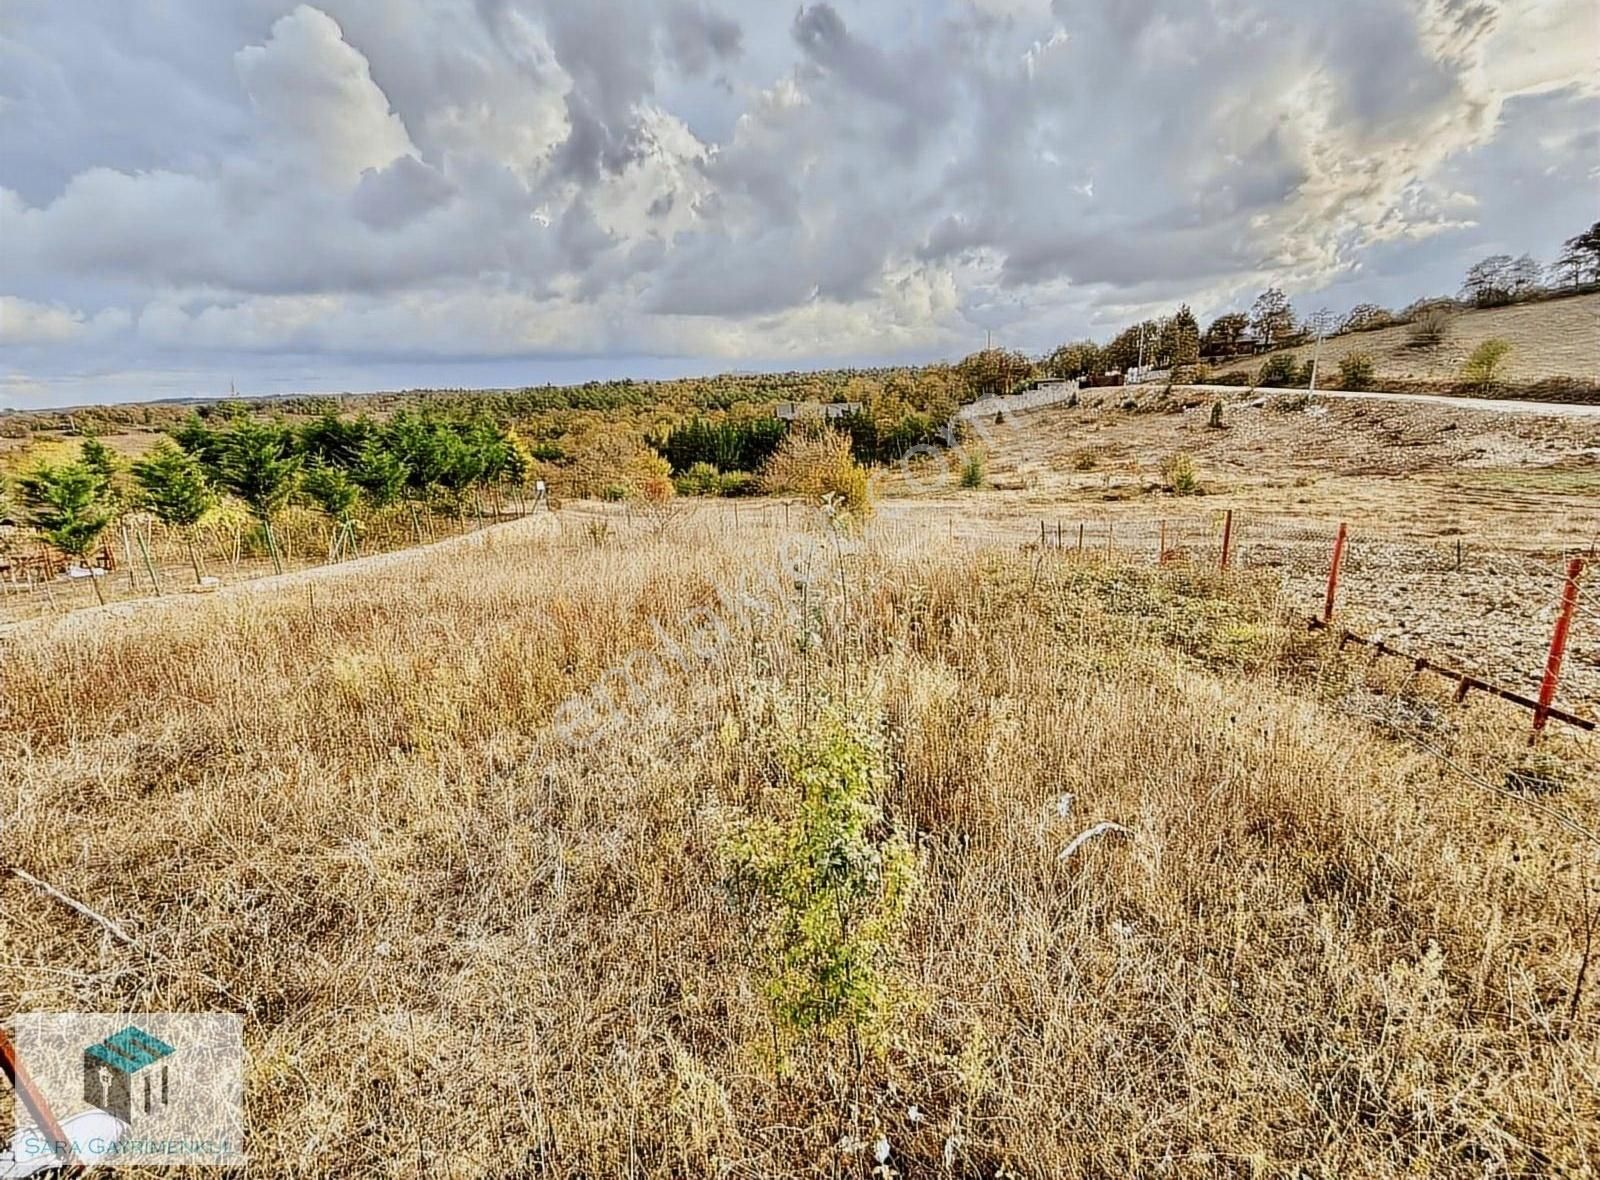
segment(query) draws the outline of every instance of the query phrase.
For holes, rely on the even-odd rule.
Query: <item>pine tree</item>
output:
[[[373,508],[385,508],[397,503],[405,492],[409,471],[405,463],[377,437],[368,437],[350,471],[350,477]]]
[[[303,482],[304,490],[328,518],[333,527],[329,550],[329,562],[343,553],[354,553],[354,510],[359,494],[359,488],[343,468],[325,465],[316,465],[306,470]]]
[[[99,497],[112,509],[120,507],[122,498],[116,482],[120,467],[113,452],[94,435],[84,437],[80,450],[81,463],[94,474],[99,484]]]
[[[132,463],[132,473],[141,492],[143,506],[165,525],[179,530],[184,535],[197,585],[204,577],[194,536],[194,526],[215,506],[217,499],[200,462],[195,456],[168,443],[163,443],[143,458]]]
[[[296,490],[301,464],[299,456],[293,453],[291,436],[281,427],[241,418],[225,433],[222,440],[220,474],[222,485],[241,500],[261,522],[275,572],[282,573],[282,563],[271,519],[285,506]]]
[[[70,462],[58,466],[40,468],[19,480],[28,523],[57,549],[87,563],[89,553],[111,520],[111,514],[102,496],[103,486],[102,475],[82,462]],[[97,576],[90,577],[97,599],[103,604],[105,600]]]

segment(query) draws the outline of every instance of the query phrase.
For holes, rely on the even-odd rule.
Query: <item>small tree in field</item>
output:
[[[1268,358],[1258,373],[1257,385],[1269,387],[1292,387],[1300,382],[1300,370],[1291,354],[1281,353]]]
[[[195,525],[216,505],[217,499],[198,458],[168,443],[164,443],[132,465],[133,476],[142,494],[143,505],[162,523],[179,531],[184,538],[198,585],[204,576],[194,534]]]
[[[1359,391],[1367,389],[1372,382],[1375,370],[1373,359],[1367,353],[1355,352],[1347,355],[1340,360],[1338,367],[1339,388],[1344,390]]]
[[[332,526],[328,557],[330,562],[342,555],[352,555],[356,552],[354,515],[359,489],[345,470],[337,467],[319,465],[306,470],[303,482],[305,491],[329,520]]]
[[[1492,387],[1504,362],[1513,349],[1510,343],[1500,338],[1491,338],[1480,343],[1469,356],[1462,370],[1462,379],[1481,391],[1487,391]]]
[[[261,523],[275,572],[282,573],[282,562],[271,520],[287,503],[296,490],[301,464],[299,456],[293,453],[291,436],[281,427],[240,419],[225,433],[221,455],[220,473],[223,485],[246,505]]]
[[[81,462],[70,462],[58,466],[42,468],[22,477],[20,485],[28,523],[54,547],[88,565],[88,555],[110,521],[110,512],[101,495],[104,486],[100,474]],[[91,572],[90,580],[97,598],[103,604],[105,600],[98,578]]]
[[[763,968],[763,985],[778,1031],[827,1039],[841,1035],[858,1061],[863,1047],[882,1042],[904,993],[898,973],[905,919],[919,879],[916,854],[904,836],[886,823],[878,804],[888,774],[881,737],[837,708],[830,708],[816,721],[794,734],[778,753],[789,797],[786,815],[776,819],[752,817],[737,825],[723,844],[724,881],[736,906],[752,921]]]

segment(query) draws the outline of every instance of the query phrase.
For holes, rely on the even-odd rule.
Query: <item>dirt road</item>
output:
[[[1433,394],[1416,394],[1395,392],[1318,390],[1312,397],[1364,401],[1381,401],[1500,413],[1531,414],[1559,417],[1600,419],[1600,405],[1502,399],[1475,398]],[[1256,387],[1254,394],[1289,395],[1306,395],[1308,390],[1271,387]],[[1202,385],[1184,387],[1203,391],[1239,395],[1241,386]]]

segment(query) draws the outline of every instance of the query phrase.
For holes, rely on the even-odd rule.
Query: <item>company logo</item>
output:
[[[130,1126],[154,1119],[167,1109],[173,1093],[173,1082],[170,1061],[176,1051],[172,1046],[134,1025],[129,1025],[113,1035],[85,1048],[83,1056],[83,1099]]]
[[[236,1167],[244,1163],[242,1020],[235,1015],[166,1013],[19,1013],[9,1018],[17,1107],[9,1153],[0,1150],[0,1180],[31,1176],[66,1165],[131,1166],[175,1165]]]

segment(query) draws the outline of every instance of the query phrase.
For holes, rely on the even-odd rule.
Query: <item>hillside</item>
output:
[[[1477,345],[1491,338],[1505,339],[1513,346],[1501,376],[1508,382],[1531,382],[1552,378],[1600,379],[1600,294],[1596,293],[1481,310],[1468,310],[1452,315],[1444,342],[1434,348],[1421,349],[1410,346],[1410,325],[1397,325],[1373,331],[1328,338],[1323,342],[1321,356],[1325,384],[1330,380],[1342,358],[1353,353],[1365,353],[1373,359],[1377,381],[1388,378],[1410,381],[1452,381],[1459,377],[1462,364]],[[1218,364],[1219,371],[1242,369],[1254,372],[1274,353]],[[1315,345],[1308,344],[1280,351],[1302,363],[1310,359]]]

